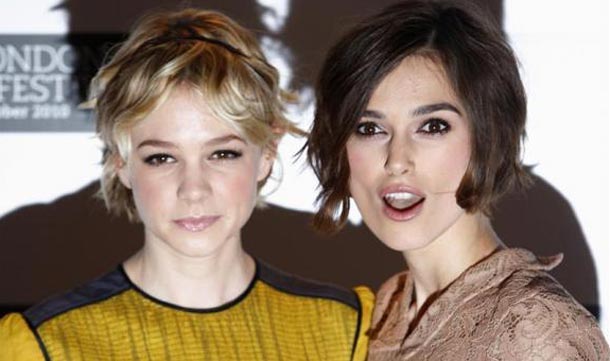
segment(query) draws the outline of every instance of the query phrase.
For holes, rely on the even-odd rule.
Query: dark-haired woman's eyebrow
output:
[[[438,111],[442,110],[446,110],[454,112],[461,116],[462,114],[458,109],[458,108],[451,104],[446,102],[441,102],[443,103],[438,103],[421,106],[412,111],[412,116],[420,116],[429,114]]]
[[[377,111],[373,110],[365,110],[362,115],[362,119],[363,118],[384,119],[385,117],[383,114]]]

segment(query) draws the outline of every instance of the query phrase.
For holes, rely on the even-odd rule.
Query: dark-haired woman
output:
[[[409,1],[392,6],[363,22],[343,38],[329,53],[318,82],[316,117],[308,143],[308,157],[321,183],[320,206],[314,225],[322,231],[335,232],[344,224],[352,196],[367,225],[384,244],[403,253],[409,269],[390,278],[379,290],[372,325],[368,360],[608,360],[610,353],[595,319],[547,273],[561,262],[561,256],[541,258],[524,249],[508,249],[494,232],[489,219],[494,203],[507,189],[527,187],[528,179],[520,161],[526,114],[526,101],[515,58],[499,32],[472,9],[441,1]]]

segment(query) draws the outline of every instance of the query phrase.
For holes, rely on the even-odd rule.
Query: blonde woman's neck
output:
[[[148,294],[163,301],[183,307],[200,309],[218,307],[239,297],[247,288],[254,277],[256,266],[251,256],[244,252],[240,242],[238,247],[234,247],[201,257],[188,257],[174,254],[170,251],[161,249],[156,245],[145,244],[143,248],[130,258],[124,262],[124,268],[131,281]]]

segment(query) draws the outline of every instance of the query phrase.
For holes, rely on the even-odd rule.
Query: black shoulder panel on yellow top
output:
[[[258,260],[257,259],[258,267],[259,279],[270,286],[280,291],[296,295],[309,297],[322,298],[338,301],[350,306],[356,310],[360,311],[360,302],[355,292],[338,286],[305,279],[299,277],[279,270]]]
[[[25,311],[23,314],[30,326],[36,328],[47,320],[74,309],[105,300],[122,292],[130,288],[130,284],[123,273],[118,269],[84,285],[76,288],[66,293],[52,297],[33,307]]]

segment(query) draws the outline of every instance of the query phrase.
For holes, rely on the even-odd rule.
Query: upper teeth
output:
[[[408,200],[406,199],[416,198],[417,196],[411,193],[405,192],[399,192],[395,193],[389,193],[384,196],[387,200]]]
[[[411,193],[405,192],[396,192],[394,193],[389,193],[384,195],[384,199],[393,207],[399,209],[404,209],[409,207],[418,202],[421,198],[421,197]]]

